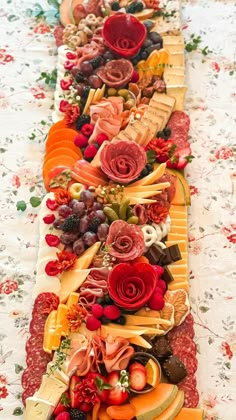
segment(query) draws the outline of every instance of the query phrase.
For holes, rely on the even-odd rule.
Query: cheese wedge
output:
[[[133,315],[125,315],[126,321],[126,326],[138,326],[157,325],[161,324],[164,325],[171,325],[171,322],[167,320],[161,319],[163,318],[143,316]]]
[[[142,337],[140,336],[137,336],[129,338],[129,342],[132,344],[143,347],[143,348],[150,349],[152,348],[151,344]]]
[[[177,52],[175,53],[171,53],[169,57],[169,65],[178,66],[184,66],[185,63],[184,54],[183,52]]]
[[[155,91],[152,98],[158,102],[168,105],[173,109],[175,104],[175,98],[166,94],[161,94]]]
[[[124,326],[120,327],[114,324],[111,324],[107,325],[102,325],[100,330],[101,334],[101,336],[106,338],[109,334],[110,335],[115,338],[117,337],[132,338],[130,337],[140,336],[144,334],[145,334],[146,330],[147,329],[138,327],[134,329],[129,329]]]
[[[67,390],[68,386],[53,376],[43,375],[41,384],[39,390],[35,392],[34,396],[43,400],[47,401],[55,406],[57,405],[63,392]]]
[[[165,81],[167,88],[170,84],[170,86],[175,85],[183,85],[185,81],[185,75],[167,74],[168,75],[164,75],[164,81]]]
[[[47,369],[47,374],[62,382],[68,387],[69,385],[69,377],[63,371],[58,369],[54,370],[54,363],[53,361],[49,363],[48,362]],[[51,371],[52,368],[53,374]]]
[[[84,269],[78,270],[80,269],[76,269],[72,270],[64,271],[64,272],[61,279],[61,286],[60,293],[59,298],[60,296],[60,302],[62,303],[66,302],[71,292],[74,292],[79,289],[79,288],[83,283],[87,277],[90,272],[90,269]]]
[[[47,401],[40,399],[36,397],[30,397],[26,399],[26,407],[24,411],[24,420],[43,420],[41,419],[47,420],[51,419],[52,414],[54,410],[55,406]]]
[[[184,44],[184,39],[182,35],[183,34],[181,34],[177,36],[169,35],[164,35],[163,38],[163,46],[166,45],[173,44],[177,45],[180,44]]]
[[[86,103],[84,108],[83,113],[84,115],[87,112],[90,105],[92,103],[95,92],[95,89],[90,89]]]
[[[168,95],[170,95],[175,98],[176,102],[175,105],[174,110],[177,110],[182,111],[184,108],[185,97],[187,89],[187,87],[185,86],[177,85],[167,86],[167,91]]]

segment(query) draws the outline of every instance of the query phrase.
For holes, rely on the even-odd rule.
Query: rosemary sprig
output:
[[[68,350],[72,349],[71,348],[71,339],[67,336],[61,343],[60,347],[55,351],[56,357],[54,364],[50,367],[48,374],[48,376],[49,376],[54,373],[57,369],[60,371],[62,370],[62,366],[66,359],[68,355]]]

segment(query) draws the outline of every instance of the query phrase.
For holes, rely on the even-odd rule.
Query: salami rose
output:
[[[121,262],[129,261],[141,256],[144,252],[145,248],[145,245],[143,233],[140,227],[136,225],[128,224],[126,221],[118,220],[113,222],[110,226],[109,233],[107,238],[106,245],[109,249],[109,254],[116,258]]]
[[[127,263],[123,263],[115,266],[110,273],[108,279],[108,286],[109,294],[116,304],[127,310],[136,310],[145,305],[152,295],[157,283],[157,279],[155,271],[150,264],[142,263],[131,264]]]
[[[131,80],[133,72],[133,66],[131,62],[125,59],[120,59],[118,60],[112,60],[108,62],[105,66],[101,67],[97,70],[97,74],[100,78],[107,86],[115,88],[119,88],[123,87]]]
[[[106,175],[112,180],[122,184],[126,184],[136,179],[139,175],[143,169],[146,164],[146,154],[143,148],[134,142],[117,140],[113,142],[106,145],[101,152],[100,158],[101,162],[101,168]]]

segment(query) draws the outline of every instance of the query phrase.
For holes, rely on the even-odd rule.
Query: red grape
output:
[[[80,200],[85,203],[86,208],[89,208],[93,206],[94,201],[94,197],[93,193],[87,190],[83,190],[80,195]]]
[[[74,202],[72,209],[74,215],[75,214],[80,217],[84,215],[85,213],[85,206],[84,202],[76,201],[75,200],[75,204]]]
[[[93,68],[92,64],[88,61],[83,61],[80,66],[80,71],[86,76],[90,76],[93,72]]]
[[[95,217],[98,217],[101,221],[101,223],[105,222],[106,218],[106,217],[102,210],[97,210],[95,213]]]
[[[90,246],[89,247],[93,245],[97,240],[97,235],[93,232],[87,231],[89,232],[86,232],[83,236],[83,240],[86,246]]]
[[[86,215],[80,219],[80,223],[79,228],[80,233],[85,233],[88,229],[88,228],[90,221],[88,216]]]
[[[89,75],[88,82],[89,84],[92,88],[97,89],[101,87],[103,83],[101,79],[100,80],[99,76],[95,75],[91,75],[90,77]]]
[[[100,241],[105,242],[108,234],[109,229],[109,225],[105,223],[103,223],[99,225],[97,231],[97,236],[99,240]]]
[[[76,240],[73,245],[73,252],[78,256],[79,256],[84,252],[85,248],[84,243],[82,238],[81,238],[77,240]]]
[[[59,206],[58,211],[59,216],[64,217],[62,218],[66,218],[72,214],[72,209],[68,206],[65,204]]]
[[[72,243],[77,239],[78,235],[78,233],[69,232],[65,232],[67,233],[64,233],[60,235],[60,239],[61,243],[65,244],[63,245],[68,245]]]

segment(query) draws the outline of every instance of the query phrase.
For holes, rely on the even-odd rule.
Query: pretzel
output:
[[[157,239],[159,242],[163,238],[169,233],[170,229],[171,220],[169,216],[168,215],[167,219],[159,224],[152,223],[152,225],[156,231],[157,235]]]
[[[154,244],[157,240],[157,233],[155,229],[152,225],[145,225],[141,228],[144,236],[145,247],[149,247]]]

